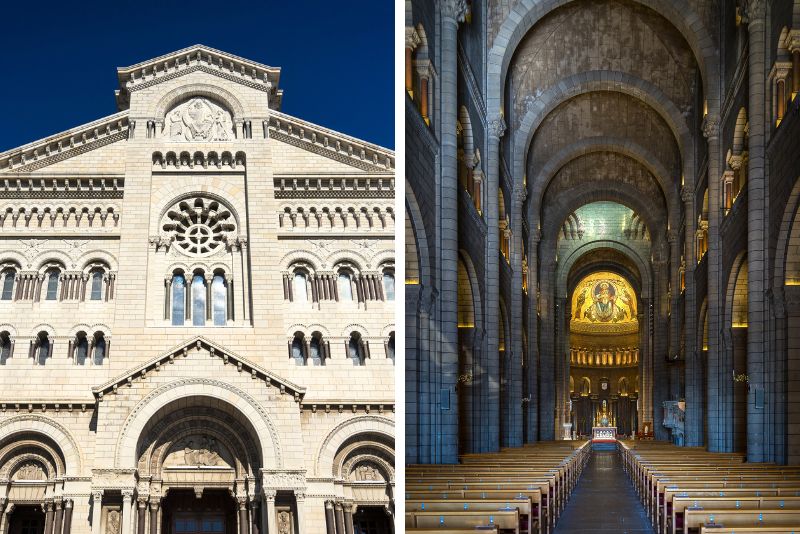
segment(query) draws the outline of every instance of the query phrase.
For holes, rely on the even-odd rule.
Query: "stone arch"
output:
[[[471,320],[467,322],[475,329],[483,329],[481,300],[480,291],[477,277],[473,262],[467,252],[463,249],[459,252],[458,271],[458,276],[459,318],[468,316]]]
[[[487,55],[487,77],[489,81],[487,92],[487,110],[500,110],[508,70],[515,51],[526,34],[532,28],[551,11],[574,0],[520,0],[506,17]],[[710,109],[715,112],[719,93],[717,77],[718,65],[717,49],[709,32],[704,26],[699,16],[687,4],[684,0],[633,0],[651,9],[665,18],[681,33],[692,51],[701,73],[704,93],[715,105]]]
[[[177,399],[184,397],[209,397],[234,405],[238,411],[256,431],[263,461],[263,467],[283,467],[282,448],[278,431],[263,405],[247,393],[233,385],[218,380],[207,378],[187,378],[162,385],[142,399],[131,411],[121,428],[115,449],[115,466],[119,468],[134,468],[138,460],[135,456],[140,435],[154,415]]]
[[[564,259],[563,264],[560,260],[557,274],[556,295],[567,295],[567,286],[569,274],[572,270],[573,266],[585,255],[592,251],[603,249],[613,249],[627,258],[636,266],[641,284],[641,299],[650,299],[651,273],[649,267],[648,259],[642,258],[639,253],[626,244],[611,240],[596,240],[587,243],[575,249]]]
[[[25,433],[39,434],[47,437],[57,445],[64,460],[64,475],[69,476],[81,476],[83,472],[83,460],[81,451],[75,439],[65,427],[50,418],[39,415],[28,414],[13,416],[0,423],[0,443],[12,436]]]
[[[208,84],[198,83],[191,83],[191,84],[180,86],[170,91],[161,97],[150,111],[149,116],[156,118],[164,119],[167,112],[179,104],[191,98],[200,96],[208,98],[217,102],[228,108],[231,112],[235,122],[243,119],[245,115],[245,110],[239,98],[223,87]]]
[[[561,150],[548,161],[534,177],[529,210],[535,210],[541,203],[547,188],[560,169],[569,162],[579,157],[598,152],[612,152],[621,154],[637,162],[655,178],[665,197],[668,220],[676,220],[679,214],[678,196],[674,185],[677,181],[670,181],[670,174],[656,158],[645,148],[632,141],[621,139],[595,138],[587,138],[579,141]],[[647,216],[650,210],[634,210]],[[649,224],[652,233],[655,227]]]
[[[742,107],[738,112],[734,130],[734,133],[732,145],[732,151],[734,155],[741,155],[744,148],[745,134],[746,127],[748,122],[747,111],[745,107]]]
[[[359,434],[375,434],[393,442],[395,438],[394,423],[390,418],[373,415],[363,415],[351,418],[339,424],[329,431],[318,447],[314,459],[313,472],[315,476],[324,476],[328,473],[332,473],[334,469],[334,459],[341,446],[349,439]]]
[[[784,211],[777,241],[773,280],[773,287],[778,288],[788,283],[795,284],[800,284],[800,223],[800,185],[800,177],[798,177],[787,201]]]
[[[513,160],[512,167],[514,176],[522,176],[525,171],[525,163],[527,159],[527,150],[537,129],[545,118],[562,103],[575,96],[593,91],[620,92],[642,100],[663,118],[675,136],[681,155],[685,155],[691,147],[691,136],[684,117],[676,105],[654,84],[623,72],[611,72],[593,71],[573,75],[563,79],[557,84],[540,95],[528,109],[521,122],[513,141]]]
[[[747,290],[748,284],[748,280],[747,275],[748,271],[746,253],[742,250],[738,255],[734,261],[729,274],[727,288],[726,297],[725,322],[726,328],[747,326],[748,300]]]
[[[420,208],[410,183],[406,179],[406,193],[405,198],[407,215],[413,235],[415,247],[415,251],[417,255],[419,277],[417,281],[424,286],[429,286],[431,271],[428,240]],[[408,230],[406,233],[406,241],[408,244]]]

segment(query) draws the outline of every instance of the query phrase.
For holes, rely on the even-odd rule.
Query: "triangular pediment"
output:
[[[266,387],[273,387],[279,389],[282,394],[292,395],[299,403],[305,394],[306,389],[285,379],[208,339],[202,336],[197,336],[176,346],[141,364],[133,367],[102,385],[91,389],[97,399],[101,399],[105,394],[116,392],[118,388],[139,380],[146,380],[149,373],[158,371],[161,366],[170,363],[176,364],[185,359],[191,351],[205,350],[213,357],[217,357],[227,364],[231,364],[237,372],[245,372],[252,375],[254,379],[263,381]]]
[[[47,137],[7,151],[0,153],[0,172],[30,172],[119,141],[127,139],[129,126],[128,111],[123,111]]]
[[[118,110],[128,109],[131,93],[198,71],[203,72],[259,90],[269,93],[270,108],[279,110],[283,91],[278,88],[280,68],[272,67],[203,45],[199,44],[144,61],[128,67],[121,67],[117,69],[119,88],[116,92]]]
[[[347,135],[274,110],[269,117],[268,136],[272,139],[283,142],[321,156],[370,173],[381,173],[394,174],[395,158],[394,152],[381,146],[366,142]]]

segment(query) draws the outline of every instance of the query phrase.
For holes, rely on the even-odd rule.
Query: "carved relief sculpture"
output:
[[[217,104],[205,98],[196,97],[178,106],[167,115],[166,126],[169,131],[169,139],[173,141],[228,141],[234,137],[233,124],[230,113]]]
[[[381,481],[382,479],[377,469],[369,465],[361,464],[354,469],[351,474],[351,478],[356,481]]]
[[[184,465],[191,466],[217,466],[226,465],[220,456],[218,452],[216,441],[213,437],[203,436],[200,440],[199,445],[195,447],[194,439],[190,438],[186,440],[184,447],[183,454]]]
[[[280,511],[278,514],[278,534],[292,534],[293,532],[291,516],[290,512],[286,511]]]
[[[119,511],[115,510],[108,511],[106,526],[106,534],[120,534],[120,515]]]
[[[20,467],[16,472],[13,477],[14,480],[46,480],[46,476],[41,466],[33,462],[27,462]]]

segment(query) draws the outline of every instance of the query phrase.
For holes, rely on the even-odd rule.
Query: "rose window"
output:
[[[184,253],[194,256],[207,256],[224,249],[229,237],[236,229],[235,223],[231,211],[217,201],[200,197],[181,201],[170,209],[165,216],[162,228],[165,232],[169,233],[174,245]]]

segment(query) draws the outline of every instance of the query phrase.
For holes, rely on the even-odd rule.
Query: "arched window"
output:
[[[352,278],[352,273],[348,270],[340,270],[338,276],[338,285],[339,299],[342,301],[353,301]]]
[[[292,294],[294,302],[305,302],[308,300],[307,283],[307,273],[303,270],[296,270],[293,277]]]
[[[46,293],[45,300],[57,300],[57,295],[59,282],[60,270],[56,268],[54,268],[47,271],[46,289]]]
[[[388,269],[383,272],[383,279],[384,293],[386,300],[391,301],[395,300],[395,281],[394,270]]]
[[[215,274],[212,281],[212,292],[213,324],[216,326],[225,326],[227,318],[227,284],[222,274]]]
[[[39,365],[44,365],[46,361],[51,355],[51,350],[52,348],[48,333],[43,331],[38,334],[35,344],[35,356],[36,360]]]
[[[91,272],[91,287],[90,300],[97,301],[102,300],[103,282],[104,272],[100,269],[96,269]]]
[[[13,296],[13,292],[16,275],[16,269],[10,268],[3,271],[2,278],[2,292],[0,296],[0,299],[5,300],[12,300]]]
[[[191,310],[192,316],[192,326],[205,326],[206,310],[206,282],[204,276],[201,274],[195,274],[193,277],[191,287],[191,297],[192,306]]]
[[[174,273],[172,281],[172,304],[171,311],[172,325],[181,326],[184,324],[185,315],[186,293],[186,281],[184,275],[181,273]]]
[[[104,336],[103,332],[97,332],[94,336],[94,344],[92,356],[92,363],[95,365],[102,365],[106,357],[107,351],[107,343]]]
[[[354,366],[361,366],[365,364],[365,353],[363,341],[360,334],[357,332],[352,332],[347,343],[348,356],[352,361]]]
[[[306,365],[306,358],[304,342],[304,334],[301,332],[296,332],[293,337],[290,347],[290,357],[294,360],[296,365],[301,366]]]
[[[386,348],[386,354],[388,359],[395,360],[395,333],[391,332],[387,341]]]
[[[313,332],[309,345],[309,360],[312,365],[319,366],[325,364],[326,350],[321,332]]]
[[[89,346],[88,340],[85,332],[79,332],[76,337],[75,342],[74,351],[75,365],[85,365],[87,361]]]
[[[0,365],[5,365],[8,359],[12,358],[13,352],[13,344],[10,333],[8,331],[0,332]]]

